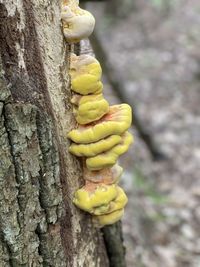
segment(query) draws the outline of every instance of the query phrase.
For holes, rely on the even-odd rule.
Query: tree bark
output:
[[[69,53],[70,48],[66,44],[63,38],[61,27],[59,0],[50,0],[0,0],[0,50],[1,54],[0,103],[0,186],[1,193],[0,200],[0,266],[5,267],[47,266],[60,267],[64,266],[81,267],[88,267],[109,266],[106,251],[100,230],[94,228],[90,216],[78,210],[72,203],[72,198],[75,190],[83,184],[82,173],[79,161],[68,153],[69,142],[65,135],[75,126],[70,101],[71,94],[68,75]]]

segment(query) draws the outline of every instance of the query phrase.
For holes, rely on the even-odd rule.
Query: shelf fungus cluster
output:
[[[102,71],[100,64],[95,58],[89,55],[82,55],[78,56],[72,53],[70,56],[70,67],[71,87],[73,94],[71,101],[73,105],[73,112],[78,126],[69,132],[67,136],[72,142],[69,148],[70,153],[83,158],[83,173],[85,181],[85,186],[76,191],[74,197],[73,202],[76,206],[92,215],[96,224],[102,226],[114,223],[120,219],[124,212],[124,208],[127,202],[127,198],[123,190],[118,184],[123,170],[117,163],[119,156],[125,153],[133,141],[133,137],[128,131],[132,121],[132,112],[129,105],[124,104],[109,106],[109,104],[103,96]],[[89,36],[93,31],[95,22],[94,17],[88,12],[79,7],[79,1],[73,0],[63,0],[62,11],[62,19],[64,35],[68,43],[75,43]]]

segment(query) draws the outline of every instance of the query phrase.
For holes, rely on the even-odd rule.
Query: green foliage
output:
[[[176,225],[180,223],[180,218],[175,214],[166,214],[163,209],[165,207],[170,207],[170,200],[169,196],[164,195],[159,192],[156,188],[154,181],[149,177],[147,177],[144,175],[139,167],[135,167],[133,171],[133,185],[135,189],[139,194],[143,194],[143,197],[145,197],[149,199],[152,203],[154,207],[153,210],[145,210],[144,208],[144,216],[147,220],[152,222],[155,223],[165,222],[169,223],[173,225]]]
[[[177,0],[151,0],[152,4],[157,8],[162,9],[169,9],[171,8],[176,4]]]
[[[139,168],[135,168],[133,174],[133,182],[134,186],[137,190],[142,191],[145,196],[151,199],[152,202],[159,205],[166,204],[168,201],[167,197],[157,191],[154,184],[153,185],[153,181],[150,181],[149,178],[145,177],[144,175]]]
[[[156,212],[153,214],[150,215],[152,216],[149,216],[151,220],[152,221],[158,223],[158,222],[162,222],[167,220],[167,216],[166,216],[160,212]]]
[[[163,6],[163,2],[166,0],[151,0],[154,6],[158,7],[162,7]]]

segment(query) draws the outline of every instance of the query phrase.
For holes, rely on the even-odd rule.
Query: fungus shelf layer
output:
[[[96,156],[101,153],[104,152],[108,151],[112,148],[119,144],[120,144],[121,140],[122,140],[121,136],[117,135],[111,135],[106,138],[101,140],[97,142],[86,144],[78,144],[74,143],[69,147],[69,151],[73,154],[79,157],[92,157]]]
[[[89,170],[101,170],[101,169],[113,166],[117,161],[120,155],[124,154],[128,149],[130,145],[131,145],[133,141],[133,137],[132,136],[129,132],[125,132],[121,137],[121,142],[105,152],[99,154],[93,157],[89,157],[86,161],[86,165]]]
[[[123,190],[118,186],[114,184],[110,185],[100,184],[88,182],[85,186],[80,189],[76,191],[73,202],[76,205],[80,208],[92,214],[97,215],[103,215],[108,214],[120,209],[123,209],[127,202],[127,198]]]
[[[86,144],[95,142],[105,138],[111,135],[120,135],[124,133],[130,126],[132,121],[132,111],[129,105],[127,104],[119,104],[121,105],[116,105],[110,106],[109,112],[99,120],[89,124],[83,126],[79,124],[78,128],[73,130],[68,133],[68,138],[70,138],[73,142],[78,143]]]

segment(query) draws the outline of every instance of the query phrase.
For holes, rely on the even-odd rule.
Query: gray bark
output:
[[[108,261],[100,230],[94,228],[91,221],[91,217],[75,208],[72,202],[74,191],[83,184],[82,174],[79,161],[68,153],[69,142],[66,137],[67,132],[75,126],[70,103],[70,89],[68,75],[68,66],[69,48],[64,41],[61,28],[59,0],[21,0],[17,1],[7,0],[0,0],[0,49],[2,61],[0,83],[0,215],[0,266],[24,266],[57,266],[88,267],[108,266]]]

